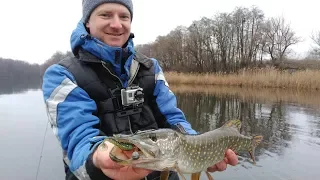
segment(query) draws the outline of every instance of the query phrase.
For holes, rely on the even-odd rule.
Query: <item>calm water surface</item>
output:
[[[219,127],[227,120],[237,118],[242,121],[241,133],[247,135],[260,134],[264,136],[264,141],[256,150],[256,165],[252,164],[246,152],[240,153],[238,166],[230,167],[225,171],[212,174],[215,180],[229,180],[233,179],[246,180],[254,179],[265,180],[298,180],[319,179],[320,175],[319,167],[320,157],[320,116],[318,94],[295,93],[291,97],[286,93],[282,95],[271,93],[264,95],[251,93],[247,96],[243,96],[244,92],[237,92],[233,90],[232,94],[226,91],[210,93],[196,92],[198,93],[184,92],[177,93],[179,107],[185,112],[187,118],[195,129],[200,132],[208,131]],[[2,162],[0,166],[0,180],[7,180],[41,180],[53,180],[64,179],[63,166],[59,146],[48,125],[41,90],[35,90],[19,91],[2,93],[0,88],[0,137],[1,147],[0,151]],[[201,179],[207,179],[203,172]]]

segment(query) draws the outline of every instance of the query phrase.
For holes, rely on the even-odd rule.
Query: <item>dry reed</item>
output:
[[[218,73],[214,74],[204,73],[202,74],[188,73],[166,72],[166,78],[170,85],[171,84],[206,85],[212,85],[235,86],[245,87],[262,88],[276,88],[295,89],[316,90],[320,89],[320,70],[307,70],[291,72],[289,71],[282,71],[271,68],[266,69],[257,69],[259,70],[251,69],[243,70],[233,74],[228,74]]]
[[[311,91],[305,90],[288,89],[270,88],[249,88],[231,87],[225,86],[205,85],[207,86],[201,85],[174,85],[174,84],[169,87],[175,93],[185,93],[206,94],[218,96],[226,96],[230,95],[235,96],[240,99],[244,101],[252,101],[267,102],[271,103],[283,101],[289,103],[295,103],[307,105],[311,105],[313,107],[320,108],[320,99],[319,92],[310,90]]]

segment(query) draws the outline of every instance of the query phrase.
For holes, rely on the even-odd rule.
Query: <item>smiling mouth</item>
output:
[[[116,36],[120,36],[124,34],[113,34],[107,33],[107,35]]]

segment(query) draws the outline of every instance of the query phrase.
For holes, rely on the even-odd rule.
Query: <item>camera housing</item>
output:
[[[129,87],[125,89],[121,89],[121,97],[122,105],[126,107],[129,106],[137,106],[143,103],[144,101],[144,96],[143,89],[141,87],[137,86],[132,86],[134,87]]]

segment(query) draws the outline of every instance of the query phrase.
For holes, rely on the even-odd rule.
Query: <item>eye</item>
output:
[[[123,18],[121,19],[129,19],[129,16],[124,15],[119,17]]]
[[[110,16],[111,18],[111,14],[109,13],[104,13],[100,14],[100,16],[109,18]]]
[[[126,13],[121,13],[120,12],[119,17],[124,20],[129,20],[130,19],[130,15]]]
[[[152,141],[156,142],[157,140],[156,134],[150,134],[149,137]]]

